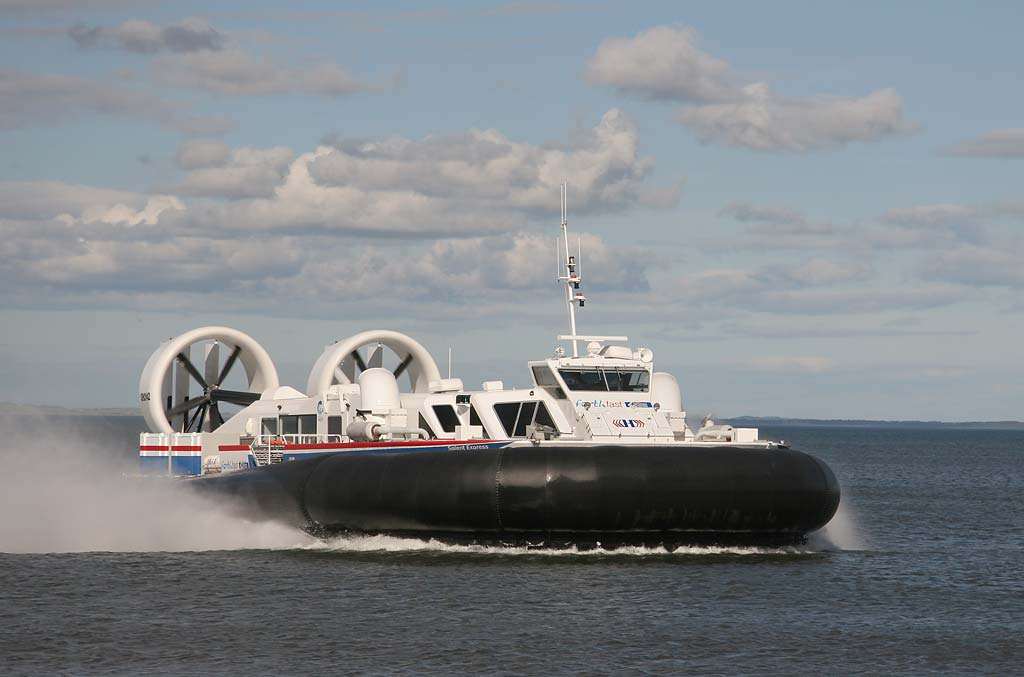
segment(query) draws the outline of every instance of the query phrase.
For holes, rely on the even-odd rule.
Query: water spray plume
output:
[[[194,493],[185,484],[171,480],[151,480],[125,477],[125,471],[134,471],[136,466],[110,450],[118,448],[117,441],[107,446],[75,431],[73,422],[49,419],[39,425],[21,425],[22,431],[6,431],[0,444],[0,461],[5,469],[0,479],[0,552],[19,553],[113,551],[189,551],[257,548],[290,548],[308,546],[316,540],[295,528],[269,522],[253,523]]]
[[[843,497],[837,511],[830,522],[823,529],[811,534],[807,545],[818,550],[830,550],[853,551],[865,550],[867,546],[848,499]]]

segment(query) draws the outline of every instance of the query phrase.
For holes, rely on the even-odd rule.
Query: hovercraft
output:
[[[696,430],[688,425],[677,380],[671,374],[655,371],[650,349],[627,347],[627,337],[577,335],[575,309],[585,304],[578,258],[569,252],[564,185],[558,279],[564,285],[571,333],[557,338],[567,343],[548,358],[529,362],[530,388],[506,388],[501,381],[484,382],[481,390],[467,390],[460,378],[443,377],[431,354],[416,340],[395,331],[371,330],[328,345],[313,367],[304,392],[281,385],[269,354],[248,334],[222,326],[196,329],[163,343],[147,362],[140,383],[141,410],[151,431],[140,434],[140,462],[143,473],[189,477],[188,485],[242,509],[248,517],[288,522],[318,535],[383,534],[451,542],[550,546],[723,544],[750,545],[796,544],[829,522],[839,506],[840,491],[835,476],[823,461],[775,441],[761,439],[757,429],[718,425],[707,418]]]

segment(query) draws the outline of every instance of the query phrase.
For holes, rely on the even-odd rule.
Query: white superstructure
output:
[[[571,333],[557,337],[571,346],[571,355],[560,346],[549,358],[528,362],[532,387],[507,390],[501,381],[484,381],[480,390],[467,390],[460,378],[443,378],[431,354],[411,337],[389,330],[370,330],[328,345],[312,367],[304,392],[280,384],[274,364],[264,349],[248,335],[225,327],[198,328],[162,343],[147,363],[140,381],[140,403],[150,431],[140,436],[140,454],[145,471],[187,475],[223,472],[327,453],[406,451],[443,448],[456,452],[515,445],[677,445],[681,448],[727,443],[769,449],[780,445],[759,439],[757,429],[716,425],[708,419],[697,431],[688,427],[678,382],[671,374],[654,371],[654,354],[647,348],[628,348],[626,336],[594,336],[577,334],[576,307],[585,307],[580,260],[581,247],[571,254],[566,214],[566,187],[563,183],[558,279],[564,286]]]

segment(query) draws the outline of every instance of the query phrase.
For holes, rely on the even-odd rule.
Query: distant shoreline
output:
[[[1024,430],[1024,421],[975,421],[953,422],[905,420],[890,421],[861,419],[826,419],[744,416],[715,418],[718,423],[726,423],[739,427],[846,427],[883,428],[946,429],[1009,430]],[[46,415],[59,416],[100,417],[129,416],[141,417],[141,413],[135,408],[73,408],[0,402],[0,415],[18,414],[40,416]],[[691,421],[691,425],[699,426],[699,420]]]
[[[11,415],[16,414],[40,416],[42,415],[92,417],[129,416],[136,416],[141,417],[141,412],[135,408],[69,408],[54,406],[23,404],[0,402],[0,415]]]
[[[720,418],[717,422],[726,422],[738,427],[834,427],[893,428],[914,429],[964,429],[987,430],[1024,430],[1024,421],[973,421],[953,422],[906,420],[887,421],[883,420],[849,419],[817,419],[741,416]]]

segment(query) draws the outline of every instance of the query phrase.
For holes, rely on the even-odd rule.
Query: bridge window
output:
[[[277,418],[263,418],[261,424],[261,434],[266,435],[276,435],[278,431],[278,422]]]
[[[448,433],[453,433],[460,422],[453,406],[451,405],[434,405],[433,409],[443,430]]]
[[[546,387],[558,386],[558,383],[551,369],[545,366],[533,366],[532,371],[534,376],[534,380],[537,386]]]
[[[647,370],[625,369],[617,369],[613,370],[605,369],[604,374],[609,386],[609,391],[642,392],[647,392],[649,387],[649,373]]]
[[[539,387],[544,388],[557,399],[567,399],[565,393],[558,383],[551,369],[545,366],[534,366],[532,368],[535,384]]]
[[[597,368],[584,369],[579,367],[574,369],[561,369],[559,372],[569,389],[574,391],[623,392],[647,392],[649,387],[649,372],[643,369]]]

